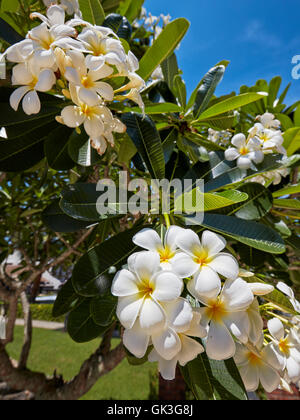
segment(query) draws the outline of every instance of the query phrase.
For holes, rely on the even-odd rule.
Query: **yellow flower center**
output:
[[[163,263],[167,263],[173,258],[175,254],[170,248],[166,247],[159,251],[160,257],[160,262]]]
[[[104,43],[101,42],[96,44],[91,45],[91,46],[93,53],[94,56],[98,56],[105,55],[107,52],[106,48]]]
[[[279,343],[279,347],[280,351],[286,355],[288,355],[290,350],[290,346],[288,342],[288,340],[286,337],[285,339],[281,339]]]
[[[88,76],[83,76],[81,79],[81,83],[85,88],[89,89],[93,87],[94,87],[95,84],[93,80]]]
[[[145,298],[149,298],[153,292],[155,287],[154,286],[151,282],[150,280],[144,279],[143,278],[142,284],[141,282],[138,286],[140,296]]]
[[[30,82],[28,86],[33,90],[35,87],[38,81],[38,78],[34,76],[33,77],[33,78],[31,82]]]
[[[261,133],[259,136],[260,140],[263,140],[261,141],[265,142],[269,140],[269,136],[265,133]]]
[[[219,300],[213,300],[207,304],[209,305],[206,309],[206,316],[210,319],[216,322],[221,322],[222,320],[227,314],[226,308],[224,303],[218,299]]]
[[[202,249],[198,249],[194,250],[193,255],[194,253],[194,261],[198,264],[202,266],[208,264],[210,261],[211,263],[211,258],[209,256],[208,252],[204,248]]]
[[[43,39],[40,39],[39,42],[42,48],[46,50],[50,50],[51,48],[52,43],[55,41],[55,38],[51,36],[50,32],[48,35],[48,36]]]
[[[253,352],[249,352],[247,355],[247,359],[248,359],[250,365],[254,366],[258,366],[262,364],[262,360],[260,356]]]
[[[80,108],[81,113],[85,115],[87,118],[91,118],[95,116],[95,111],[94,107],[91,107],[85,104],[82,104]]]
[[[240,150],[240,154],[243,155],[247,155],[249,152],[248,148],[245,146],[243,146]]]

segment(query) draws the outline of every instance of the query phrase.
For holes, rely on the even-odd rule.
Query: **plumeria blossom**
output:
[[[260,341],[255,347],[250,343],[246,346],[239,343],[236,344],[236,351],[234,359],[238,367],[245,386],[248,392],[253,392],[257,390],[260,383],[267,392],[272,392],[277,389],[281,382],[281,378],[278,372],[280,366],[273,350],[269,345],[263,348],[263,335]]]
[[[241,169],[249,169],[253,167],[253,163],[258,164],[264,161],[264,154],[261,149],[261,142],[256,138],[250,138],[247,142],[246,136],[241,133],[236,135],[232,138],[231,142],[234,147],[229,148],[225,152],[225,157],[228,161],[232,161],[237,160],[237,166]]]
[[[78,128],[83,124],[86,132],[90,137],[92,146],[97,149],[99,154],[103,154],[105,152],[107,145],[107,141],[113,145],[113,137],[111,133],[113,131],[120,132],[124,132],[126,128],[120,121],[114,118],[110,110],[106,107],[102,105],[90,106],[86,103],[80,100],[78,92],[79,88],[72,85],[70,87],[70,93],[72,100],[75,105],[70,105],[64,108],[61,114],[61,122],[71,128]]]
[[[232,255],[222,252],[226,245],[226,240],[218,234],[208,231],[203,232],[201,241],[196,233],[190,229],[186,229],[177,235],[176,242],[181,252],[176,253],[172,261],[172,265],[173,271],[183,278],[193,277],[188,284],[188,289],[195,290],[201,295],[214,296],[219,293],[221,286],[221,280],[219,275],[232,279],[236,279],[239,272],[239,267],[237,261]]]
[[[286,168],[280,168],[282,169],[277,169],[273,171],[269,171],[260,175],[253,177],[248,181],[250,182],[254,182],[259,183],[263,185],[271,184],[275,185],[279,185],[281,183],[282,179],[283,178],[287,177],[290,173],[290,169]]]
[[[278,130],[280,128],[281,124],[279,120],[274,118],[276,117],[272,114],[268,112],[267,112],[262,115],[257,116],[256,119],[257,120],[262,124],[264,128],[269,129],[274,129]]]
[[[70,16],[75,14],[75,16],[80,17],[81,17],[81,14],[79,6],[78,0],[60,0],[60,4],[62,8],[64,8],[67,14],[70,15]],[[49,0],[43,0],[43,4],[44,3],[46,7],[49,7],[55,3],[56,5],[58,2],[59,1]]]
[[[10,105],[16,112],[22,99],[22,105],[24,112],[28,115],[36,114],[40,112],[41,108],[41,104],[37,92],[46,92],[51,90],[56,81],[55,73],[49,69],[45,69],[41,70],[36,64],[33,59],[26,63],[18,64],[13,68],[12,84],[21,86],[14,91],[10,97]]]
[[[286,295],[287,295],[295,310],[300,313],[300,303],[296,298],[293,290],[283,282],[278,282],[277,287],[278,289]]]
[[[159,370],[162,376],[166,380],[174,380],[176,373],[176,367],[178,363],[182,366],[195,359],[200,354],[204,352],[203,346],[197,341],[193,339],[193,337],[204,338],[206,335],[206,331],[200,324],[201,314],[195,310],[192,313],[192,319],[189,324],[188,328],[180,326],[181,313],[178,317],[177,311],[173,308],[180,306],[182,302],[178,302],[174,304],[168,304],[170,308],[165,308],[168,314],[168,327],[162,334],[155,337],[153,341],[154,347],[147,358],[151,362],[158,362]],[[176,337],[176,344],[179,351],[171,358],[174,352],[168,351],[169,343],[169,337],[172,337]]]
[[[247,344],[250,331],[250,324],[247,312],[249,306],[253,303],[254,297],[251,289],[245,281],[238,277],[236,280],[226,280],[226,281],[220,293],[217,291],[209,297],[199,294],[196,289],[189,285],[189,292],[205,306],[200,308],[201,316],[201,325],[208,329],[208,336],[206,342],[206,351],[209,358],[216,360],[225,360],[234,356],[236,349],[235,342],[233,336],[241,342]]]
[[[73,85],[78,87],[78,98],[90,106],[94,106],[100,103],[100,101],[112,101],[114,97],[114,91],[110,84],[100,81],[113,73],[113,69],[109,66],[108,66],[103,62],[102,66],[95,70],[90,70],[87,65],[85,56],[80,52],[70,51],[69,54],[71,57],[74,67],[67,67],[65,73],[65,78]]]
[[[300,339],[292,328],[286,335],[283,323],[277,318],[274,318],[268,321],[268,328],[271,335],[272,341],[271,347],[275,352],[279,362],[282,370],[286,369],[287,376],[292,382],[296,382],[300,380]]]
[[[208,131],[208,140],[209,140],[220,145],[227,146],[230,144],[230,139],[232,138],[232,134],[228,131],[226,130],[218,131],[214,130],[211,128],[209,128]]]
[[[257,123],[250,131],[250,135],[254,138],[260,141],[263,153],[266,154],[273,153],[275,150],[279,153],[286,154],[286,150],[284,149],[282,145],[284,141],[281,130],[274,130],[265,128],[261,123]]]
[[[172,270],[172,261],[176,254],[178,248],[176,242],[176,238],[179,233],[183,231],[183,229],[177,226],[171,226],[167,231],[164,238],[163,242],[160,237],[156,231],[152,229],[143,229],[133,237],[133,242],[140,247],[153,252],[157,252],[160,258],[161,268],[165,270]]]
[[[120,321],[125,328],[130,329],[133,327],[137,319],[139,319],[139,327],[149,334],[153,334],[163,328],[166,323],[166,315],[161,303],[175,300],[180,296],[183,288],[183,282],[173,272],[160,270],[160,259],[158,253],[145,251],[134,255],[129,261],[129,270],[124,269],[117,273],[113,281],[112,288],[112,294],[118,297],[117,315]]]

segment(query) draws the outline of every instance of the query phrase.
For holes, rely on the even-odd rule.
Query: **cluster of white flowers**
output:
[[[279,363],[278,349],[293,349],[291,357],[298,360],[299,376],[300,372],[300,348],[294,334],[280,338],[276,348],[275,337],[271,344],[264,340],[263,329],[264,325],[259,306],[258,297],[270,293],[274,290],[273,286],[264,283],[248,282],[241,277],[247,277],[239,267],[237,260],[229,253],[223,252],[226,246],[226,240],[219,235],[209,231],[203,231],[201,241],[194,231],[172,225],[167,231],[163,242],[155,230],[144,229],[134,236],[133,243],[146,250],[132,254],[129,258],[127,267],[117,273],[112,284],[112,294],[118,297],[117,316],[124,328],[123,342],[126,348],[139,359],[148,354],[148,361],[157,361],[161,375],[168,380],[174,379],[177,363],[183,366],[205,351],[210,359],[224,360],[234,357],[239,368],[247,390],[252,391],[256,390],[260,383],[270,393],[289,377],[294,382],[297,378],[297,370],[289,371],[287,366],[293,365],[291,361],[283,363],[283,356]],[[278,338],[274,329],[278,319],[269,322],[270,333]],[[286,348],[280,340],[290,343]]]
[[[283,178],[287,177],[290,173],[290,169],[286,168],[280,168],[280,169],[269,171],[260,175],[253,177],[248,181],[262,184],[263,185],[268,185],[272,184],[274,185],[278,185],[281,183],[282,179]]]
[[[237,166],[241,169],[247,170],[248,169],[256,169],[254,164],[262,163],[266,154],[275,153],[280,153],[286,156],[286,151],[282,145],[284,141],[281,130],[279,129],[280,123],[279,121],[275,119],[274,114],[266,113],[263,115],[257,117],[258,122],[249,130],[249,134],[247,138],[243,133],[236,134],[232,139],[231,143],[235,147],[231,147],[225,151],[225,158],[229,161],[237,160]]]
[[[208,140],[212,141],[212,142],[217,144],[221,146],[227,146],[231,143],[230,142],[232,135],[229,131],[225,130],[219,131],[217,131],[211,128],[209,128],[208,131]]]
[[[31,19],[38,18],[43,22],[27,33],[26,39],[10,47],[5,53],[6,59],[17,64],[13,67],[12,84],[19,86],[10,97],[10,104],[14,110],[18,109],[21,99],[24,112],[29,115],[39,113],[41,109],[41,103],[37,92],[50,92],[57,94],[64,95],[67,100],[71,100],[69,105],[62,110],[61,116],[57,116],[57,121],[70,127],[78,130],[82,123],[92,145],[101,155],[106,151],[107,143],[114,145],[113,132],[125,132],[126,128],[112,113],[109,108],[109,103],[116,100],[121,101],[131,100],[135,102],[144,110],[144,104],[139,92],[145,85],[144,80],[139,77],[136,72],[139,67],[139,62],[131,51],[126,54],[122,43],[114,32],[107,27],[95,26],[77,17],[65,22],[65,8],[56,4],[47,9],[47,16],[32,12]],[[110,81],[125,78],[125,84],[115,91]]]
[[[154,16],[143,7],[141,11],[141,13],[140,17],[136,20],[135,19],[134,25],[138,27],[141,26],[145,27],[145,28],[153,33],[154,39],[156,39],[160,34],[165,26],[169,24],[171,20],[171,16],[169,14],[167,15]]]
[[[79,17],[80,18],[82,17],[82,13],[81,13],[78,0],[62,0],[58,1],[54,0],[43,0],[43,2],[47,8],[54,4],[60,4],[65,10],[68,15],[75,15],[75,17]]]

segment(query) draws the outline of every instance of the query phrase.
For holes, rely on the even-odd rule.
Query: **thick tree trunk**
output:
[[[168,381],[164,380],[160,375],[159,380],[159,400],[169,400],[176,401],[185,400],[186,386],[185,382],[181,374],[179,367],[177,367],[175,380],[171,381]]]

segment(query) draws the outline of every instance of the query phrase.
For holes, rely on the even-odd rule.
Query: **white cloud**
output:
[[[268,48],[277,48],[282,47],[282,41],[276,34],[272,33],[267,30],[262,22],[258,20],[252,20],[245,29],[244,36],[242,37],[243,41],[251,42],[254,43],[259,44],[263,47]]]

